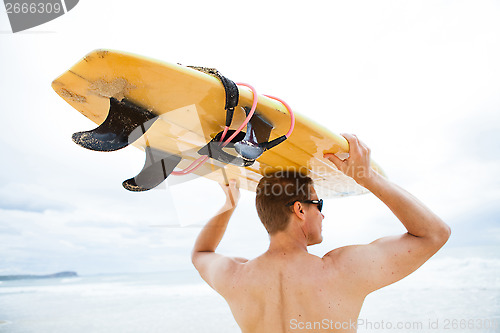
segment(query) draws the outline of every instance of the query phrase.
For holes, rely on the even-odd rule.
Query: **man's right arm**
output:
[[[450,236],[450,228],[435,214],[411,194],[383,177],[370,167],[370,150],[360,141],[355,136],[345,135],[350,145],[349,159],[343,161],[331,154],[326,155],[341,171],[350,176],[384,202],[406,228],[408,232],[400,236],[386,237],[377,240],[367,245],[362,245],[345,247],[328,254],[324,257],[333,256],[348,264],[343,267],[351,271],[352,280],[367,293],[400,280],[414,271],[424,263],[444,245]]]

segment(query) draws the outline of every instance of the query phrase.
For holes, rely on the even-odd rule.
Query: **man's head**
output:
[[[295,209],[302,211],[302,207],[306,205],[305,201],[318,199],[313,186],[313,182],[311,178],[301,173],[294,170],[284,170],[265,175],[260,181],[257,187],[256,206],[259,217],[269,234],[272,235],[277,232],[285,230]],[[318,210],[313,203],[307,209],[312,208]],[[295,201],[300,203],[294,206]]]

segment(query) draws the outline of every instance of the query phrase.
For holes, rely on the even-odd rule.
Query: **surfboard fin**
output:
[[[146,147],[146,159],[144,167],[138,175],[123,182],[122,184],[125,189],[136,192],[147,191],[161,184],[171,173],[181,160],[182,157],[172,154],[150,147]]]
[[[131,139],[131,133],[140,126],[143,125],[142,133],[145,133],[150,126],[154,123],[153,119],[157,116],[150,111],[140,107],[125,99],[119,101],[111,96],[110,101],[110,106],[108,115],[104,122],[98,127],[91,131],[79,132],[73,134],[72,138],[74,142],[83,147],[91,150],[100,151],[114,151],[123,148],[138,139],[138,137]]]
[[[254,160],[261,156],[265,150],[267,150],[266,146],[259,143],[266,143],[269,139],[270,134],[273,126],[259,114],[255,113],[252,117],[250,121],[247,125],[247,131],[244,139],[236,143],[235,143],[234,147],[237,153],[241,155],[245,159],[250,160]],[[245,108],[245,111],[248,117],[251,108]]]

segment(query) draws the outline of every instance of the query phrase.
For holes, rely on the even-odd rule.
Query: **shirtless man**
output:
[[[227,186],[223,186],[227,200],[220,213],[211,219],[199,234],[192,253],[192,262],[204,280],[226,299],[242,332],[270,333],[287,332],[357,332],[356,324],[364,299],[369,293],[400,280],[417,269],[442,247],[450,237],[450,229],[443,221],[409,193],[381,176],[370,167],[370,149],[354,135],[344,135],[350,145],[349,158],[342,160],[332,154],[324,155],[341,171],[369,190],[388,206],[409,232],[401,235],[381,238],[367,245],[346,246],[332,250],[321,258],[308,253],[307,246],[320,243],[322,239],[321,227],[324,216],[321,212],[322,206],[309,177],[283,173],[278,177],[263,177],[257,189],[256,205],[259,217],[270,235],[269,250],[253,260],[224,256],[215,252],[239,198],[239,191],[233,181]]]

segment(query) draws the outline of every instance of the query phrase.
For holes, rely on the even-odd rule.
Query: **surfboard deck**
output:
[[[52,86],[56,93],[74,108],[99,126],[107,119],[112,101],[130,101],[157,116],[158,120],[139,135],[132,145],[149,153],[151,148],[181,157],[176,170],[183,169],[200,157],[199,149],[203,147],[218,133],[224,130],[226,113],[224,109],[226,97],[222,82],[215,77],[185,66],[158,61],[127,53],[107,50],[95,50],[83,58],[70,69],[53,81]],[[254,191],[263,174],[276,170],[291,168],[305,170],[314,181],[316,190],[320,196],[324,198],[365,193],[365,189],[337,170],[335,166],[323,157],[324,153],[348,153],[348,143],[343,137],[328,130],[295,112],[296,121],[294,131],[286,141],[265,152],[250,167],[241,167],[210,159],[193,173],[221,183],[230,178],[237,179],[241,188]],[[290,115],[283,104],[275,100],[259,95],[256,112],[273,126],[270,139],[286,134],[290,125]],[[239,103],[235,110],[231,128],[237,128],[246,117],[243,107],[252,107],[253,95],[249,88],[239,86]],[[372,167],[379,172],[384,173],[376,163],[372,161]],[[181,175],[168,177],[187,177]]]

